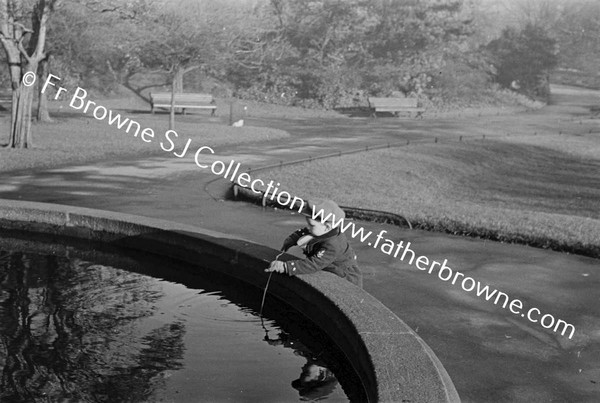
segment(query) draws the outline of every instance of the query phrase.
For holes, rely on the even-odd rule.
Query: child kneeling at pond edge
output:
[[[294,275],[314,273],[321,270],[333,273],[362,288],[362,274],[357,264],[356,255],[344,234],[337,228],[333,228],[333,220],[338,221],[346,217],[344,211],[334,202],[330,200],[308,201],[308,210],[306,214],[307,227],[297,230],[285,239],[281,250],[286,251],[294,246],[300,246],[307,258],[302,259],[289,260],[285,262],[277,260],[273,261],[265,271],[283,273]],[[322,210],[325,220],[314,220],[312,213]]]

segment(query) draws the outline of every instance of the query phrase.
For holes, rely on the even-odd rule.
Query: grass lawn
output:
[[[271,176],[282,184],[281,188],[301,197],[329,197],[344,205],[392,212],[406,217],[417,227],[565,250],[600,257],[600,135],[592,133],[575,135],[551,135],[498,137],[493,140],[429,144],[414,144],[401,148],[374,151],[307,163],[304,167],[292,166],[273,171]],[[0,172],[54,167],[68,164],[168,154],[159,145],[168,126],[168,113],[150,115],[148,104],[138,99],[92,99],[107,108],[137,121],[142,128],[151,128],[157,135],[148,143],[126,132],[72,108],[65,102],[51,102],[52,123],[33,125],[33,148],[25,150],[0,148]],[[176,151],[180,151],[188,139],[192,139],[195,150],[200,144],[215,148],[227,144],[271,140],[288,136],[286,132],[268,128],[249,127],[233,128],[228,125],[229,110],[227,101],[221,100],[216,119],[204,110],[176,118]],[[246,111],[238,101],[234,108],[236,119],[247,113],[251,116],[305,118],[309,110],[249,103]],[[0,145],[7,142],[10,117],[4,111],[0,118]]]
[[[75,89],[70,89],[69,95],[62,101],[49,100],[49,107],[54,123],[32,124],[33,147],[27,150],[1,148],[7,143],[10,124],[10,111],[0,111],[0,172],[37,168],[47,168],[79,163],[85,163],[118,158],[136,158],[154,155],[167,155],[160,147],[160,141],[164,139],[163,135],[168,128],[168,115],[164,109],[154,115],[150,115],[150,106],[147,102],[127,91],[128,95],[114,98],[104,98],[88,95],[87,99],[138,122],[142,130],[147,127],[156,132],[154,141],[147,143],[133,136],[135,128],[128,134],[108,124],[108,118],[100,121],[93,118],[91,107],[87,114],[68,106]],[[270,128],[249,127],[235,128],[229,126],[230,112],[234,113],[232,119],[257,118],[297,119],[340,118],[345,116],[333,111],[310,109],[262,103],[255,101],[219,98],[217,102],[217,117],[211,117],[207,111],[192,110],[186,116],[176,115],[176,130],[179,135],[175,151],[181,150],[189,137],[195,144],[216,147],[228,144],[271,140],[289,136],[286,132]],[[490,108],[473,109],[470,114],[500,111],[521,110],[527,105],[519,98],[511,100],[516,104],[512,109]],[[441,111],[430,111],[433,115],[446,113]],[[458,111],[468,116],[469,112],[463,109]],[[456,111],[446,112],[456,115]]]
[[[600,140],[598,134],[577,137],[549,136],[509,137],[497,140],[411,145],[406,147],[355,154],[275,170],[269,173],[288,190],[300,197],[323,197],[332,198],[342,205],[387,211],[402,215],[411,221],[416,227],[564,250],[600,257],[600,156]]]
[[[76,163],[91,162],[116,158],[137,158],[152,155],[173,155],[164,151],[160,146],[161,140],[167,149],[171,145],[164,139],[164,134],[168,128],[168,113],[162,112],[151,116],[148,106],[139,100],[132,99],[100,100],[88,98],[113,111],[138,122],[141,126],[140,133],[145,128],[151,128],[155,133],[154,139],[149,143],[142,141],[139,135],[134,138],[135,126],[126,134],[127,125],[120,129],[108,124],[108,118],[100,121],[92,117],[91,110],[85,114],[68,106],[67,102],[51,103],[51,113],[54,123],[32,124],[33,147],[28,150],[0,148],[0,172],[36,168],[45,168]],[[185,116],[176,115],[175,130],[179,136],[171,136],[175,145],[174,152],[180,152],[190,137],[194,145],[207,145],[218,151],[218,147],[227,144],[272,140],[289,136],[286,132],[280,130],[245,126],[240,128],[235,128],[228,125],[229,111],[223,111],[217,118],[211,118],[207,111],[196,111]],[[0,144],[7,144],[10,121],[9,112],[3,112],[0,116]]]

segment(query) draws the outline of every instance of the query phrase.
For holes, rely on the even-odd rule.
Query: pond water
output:
[[[262,321],[258,314],[263,291],[205,269],[150,256],[133,256],[123,253],[89,252],[91,248],[59,248],[67,253],[58,253],[51,247],[37,248],[27,241],[24,248],[7,247],[0,242],[0,366],[2,370],[0,401],[129,402],[164,401],[184,402],[211,401],[297,401],[301,400],[360,401],[365,398],[359,381],[336,348],[310,321],[267,294]]]

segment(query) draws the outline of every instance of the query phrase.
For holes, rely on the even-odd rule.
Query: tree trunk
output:
[[[28,148],[32,146],[31,135],[31,114],[33,95],[33,87],[21,84],[13,93],[12,108],[13,108],[12,115],[11,134],[9,140],[9,147],[14,148]]]
[[[176,67],[173,76],[172,84],[170,112],[169,127],[170,130],[174,130],[175,124],[175,93],[182,91],[177,91],[177,86],[183,82],[183,75],[184,71],[181,67]]]
[[[174,103],[175,93],[183,93],[183,80],[184,74],[197,68],[202,67],[199,65],[195,65],[190,67],[185,68],[181,66],[177,66],[173,68],[172,86],[171,95],[171,103],[170,112],[169,129],[174,131],[175,121],[175,112]]]
[[[38,97],[37,121],[42,122],[52,122],[48,109],[48,105],[47,94],[42,92],[43,86],[47,79],[50,69],[50,55],[44,59],[40,63],[38,74],[38,82],[37,80],[38,87],[37,91]]]
[[[11,78],[12,97],[11,120],[11,130],[10,130],[8,147],[13,148],[17,148],[21,142],[20,138],[21,132],[20,131],[15,131],[15,127],[17,119],[19,101],[21,97],[21,89],[23,85],[21,81],[21,61],[20,52],[17,46],[13,41],[3,40],[2,42],[6,52],[9,66],[9,70]]]
[[[183,91],[183,80],[184,70],[179,68],[176,72],[174,79],[173,86],[175,94],[176,93],[182,93]]]
[[[174,108],[175,102],[175,92],[172,88],[171,99],[170,111],[169,122],[169,130],[175,130],[175,106]]]

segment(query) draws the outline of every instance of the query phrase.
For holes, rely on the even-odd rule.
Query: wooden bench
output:
[[[398,112],[406,112],[410,114],[415,112],[415,117],[421,117],[425,111],[425,109],[418,106],[418,99],[414,98],[384,98],[370,97],[368,100],[370,108],[372,111],[372,116],[375,117],[377,112],[391,112],[398,117]]]
[[[211,116],[214,116],[217,107],[214,99],[211,94],[179,93],[175,93],[174,106],[176,108],[182,108],[182,112],[185,116],[186,109],[192,108],[201,109],[212,109]],[[154,114],[155,108],[160,107],[170,109],[171,105],[171,93],[150,93],[151,101],[151,113]]]

